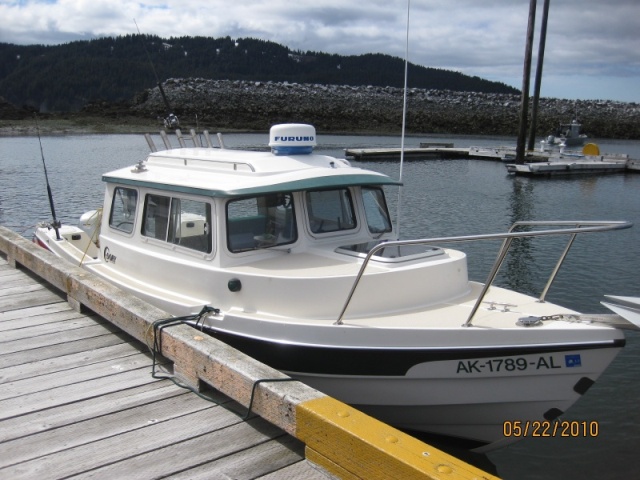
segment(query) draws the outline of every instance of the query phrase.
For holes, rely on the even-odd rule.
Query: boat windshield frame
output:
[[[227,250],[232,253],[238,253],[293,244],[298,241],[298,232],[293,192],[277,192],[239,198],[231,198],[226,202],[225,213]]]

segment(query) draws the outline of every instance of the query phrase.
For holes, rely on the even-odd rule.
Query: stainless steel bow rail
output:
[[[409,245],[430,245],[438,243],[457,243],[475,241],[503,239],[503,241],[489,275],[473,308],[466,321],[462,326],[467,327],[472,326],[472,320],[475,315],[487,292],[493,283],[501,267],[514,239],[532,237],[563,235],[569,235],[569,241],[559,258],[539,298],[539,302],[544,302],[547,293],[566,257],[575,239],[578,234],[592,233],[626,229],[632,227],[632,223],[625,221],[521,221],[513,224],[507,233],[488,234],[394,241],[382,242],[371,249],[366,255],[353,284],[345,303],[335,324],[340,326],[351,300],[369,262],[374,255],[385,248]],[[543,227],[556,227],[551,229],[530,231],[514,231],[524,227]]]

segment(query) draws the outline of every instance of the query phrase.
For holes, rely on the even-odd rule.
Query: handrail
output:
[[[546,295],[569,251],[577,234],[592,233],[626,229],[632,227],[632,223],[625,221],[520,221],[514,223],[506,233],[487,234],[407,240],[401,240],[382,242],[372,248],[367,254],[360,268],[344,305],[335,324],[340,325],[357,287],[371,258],[379,251],[389,247],[409,245],[427,245],[437,243],[459,243],[471,241],[504,239],[490,273],[472,310],[463,326],[471,326],[471,322],[498,272],[510,248],[513,239],[531,237],[559,235],[571,235],[570,239],[554,268],[538,301],[543,302]],[[526,231],[513,231],[521,227],[542,227],[540,226],[559,227],[574,227],[572,228],[558,228],[546,230]]]

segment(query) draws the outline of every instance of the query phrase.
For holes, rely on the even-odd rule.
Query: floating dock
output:
[[[408,160],[423,159],[472,159],[500,161],[504,163],[509,173],[521,175],[597,174],[618,173],[628,171],[640,171],[640,160],[632,159],[627,154],[590,154],[571,151],[547,150],[543,151],[537,150],[525,152],[525,162],[521,164],[515,164],[516,152],[515,147],[469,147],[457,148],[450,146],[430,145],[422,143],[420,148],[404,148],[404,158]],[[358,161],[386,161],[400,159],[401,150],[397,148],[347,148],[345,152],[345,157]]]
[[[13,479],[49,479],[75,476],[101,478],[259,478],[263,480],[289,479],[415,479],[490,480],[498,478],[372,418],[277,371],[184,324],[173,322],[159,329],[158,322],[168,315],[76,266],[70,264],[11,231],[0,226],[0,431],[0,476]]]

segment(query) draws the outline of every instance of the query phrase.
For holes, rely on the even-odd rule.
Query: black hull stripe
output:
[[[568,344],[564,345],[505,347],[433,349],[428,348],[408,350],[404,349],[378,348],[366,349],[286,344],[247,337],[220,331],[208,330],[210,335],[273,368],[293,372],[332,375],[399,376],[404,376],[410,368],[418,364],[439,361],[516,356],[608,348],[623,348],[625,340],[587,344]]]

